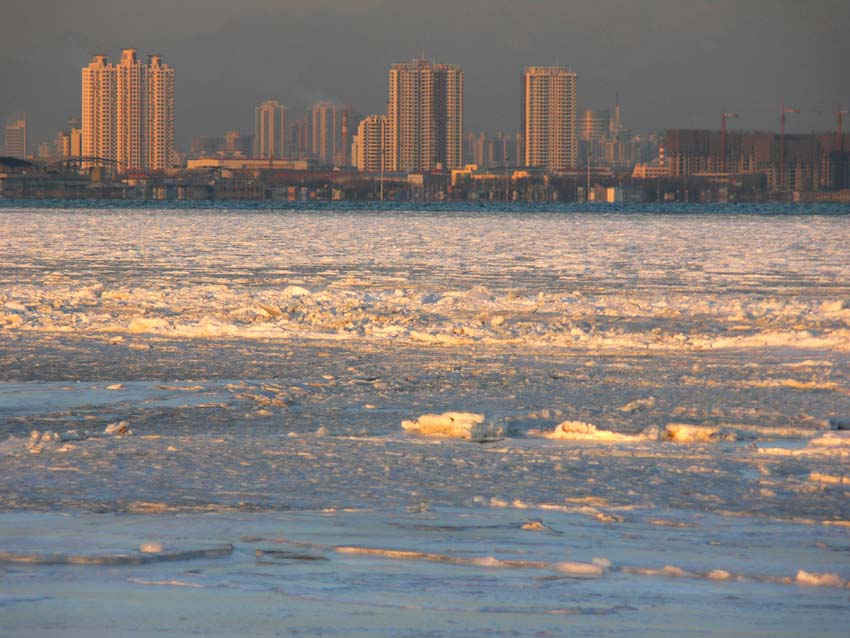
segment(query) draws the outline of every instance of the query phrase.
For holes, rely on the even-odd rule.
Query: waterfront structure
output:
[[[276,100],[268,100],[255,109],[254,159],[281,159],[286,158],[286,112],[287,108]]]
[[[174,164],[174,72],[158,55],[150,56],[146,65],[139,60],[135,49],[127,48],[122,50],[120,63],[112,65],[105,55],[95,55],[89,65],[82,69],[82,155],[116,161],[119,171],[147,170],[160,171]]]
[[[351,140],[350,129],[351,109],[324,101],[313,105],[308,112],[310,154],[323,163],[339,166],[349,166],[349,156]]]
[[[576,74],[561,67],[527,67],[522,78],[522,134],[524,141],[524,165],[528,167],[541,168],[551,172],[563,171],[576,168],[577,159],[576,118]]]
[[[387,109],[388,171],[426,172],[441,169],[448,170],[463,167],[463,71],[456,65],[438,64],[428,59],[417,59],[407,63],[392,64],[389,73],[389,99]]]
[[[5,127],[4,144],[4,155],[25,160],[27,153],[27,117],[25,112],[19,112],[12,115],[7,119]]]
[[[387,152],[389,148],[387,141],[387,119],[385,115],[370,115],[362,120],[359,124],[357,133],[354,137],[351,149],[352,162],[358,171],[375,172],[388,169]]]
[[[304,171],[316,169],[316,162],[309,160],[297,160],[278,158],[271,159],[223,158],[199,158],[187,160],[187,169],[191,170],[212,168],[219,169],[241,170],[250,171],[267,169],[291,171]]]

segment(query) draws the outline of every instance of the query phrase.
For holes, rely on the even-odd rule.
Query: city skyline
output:
[[[786,2],[741,7],[725,2],[680,7],[661,0],[636,7],[612,0],[571,5],[569,12],[555,2],[534,2],[521,9],[499,2],[466,2],[463,7],[475,11],[451,11],[443,4],[364,2],[303,4],[288,2],[282,6],[251,0],[235,8],[215,0],[202,6],[190,0],[170,11],[167,25],[154,10],[142,12],[127,5],[126,19],[109,19],[100,0],[86,0],[70,11],[49,0],[40,0],[27,7],[10,7],[3,10],[0,44],[6,90],[0,98],[0,114],[28,111],[31,141],[49,140],[76,109],[74,84],[65,76],[95,53],[134,45],[162,54],[177,70],[177,148],[185,149],[193,137],[223,130],[250,130],[254,106],[274,95],[297,113],[322,100],[354,105],[361,114],[383,112],[386,92],[385,68],[390,61],[424,55],[458,64],[466,73],[466,129],[517,132],[520,118],[515,79],[526,65],[563,65],[577,72],[582,84],[578,109],[609,109],[619,89],[631,129],[716,128],[724,103],[741,115],[733,127],[751,130],[776,129],[782,100],[803,112],[788,119],[788,131],[829,130],[836,103],[850,103],[848,72],[841,64],[842,26],[850,21],[850,8],[829,1],[801,10]]]

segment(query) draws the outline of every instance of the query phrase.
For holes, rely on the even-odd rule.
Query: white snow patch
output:
[[[809,446],[822,447],[845,447],[850,446],[850,430],[841,430],[839,431],[832,431],[825,433],[820,436],[813,439],[809,442]]]
[[[155,554],[160,553],[164,551],[164,547],[163,543],[159,542],[147,542],[140,545],[139,551],[143,553],[150,553]]]
[[[24,313],[28,310],[26,306],[22,303],[13,301],[8,301],[4,305],[7,309],[15,311]]]
[[[551,564],[553,570],[573,578],[598,578],[604,575],[606,571],[606,567],[600,564],[571,561],[564,561]]]
[[[798,584],[813,586],[843,588],[848,586],[848,581],[835,573],[813,573],[800,569],[797,574],[795,579]]]
[[[541,435],[545,438],[555,440],[563,440],[586,441],[616,443],[644,441],[647,437],[643,434],[626,434],[600,429],[589,423],[578,421],[565,421],[557,425],[553,431],[544,433],[533,431],[529,433]]]
[[[850,486],[850,476],[841,476],[823,473],[822,472],[812,471],[809,476],[809,481],[819,483],[831,485],[837,485]]]
[[[719,427],[711,426],[705,426],[677,423],[670,423],[665,428],[662,434],[663,439],[679,443],[699,443],[723,441],[735,441],[738,437],[736,433]]]
[[[405,431],[427,436],[450,438],[457,438],[479,442],[497,439],[505,436],[505,430],[501,425],[486,423],[486,416],[478,413],[460,412],[446,412],[442,414],[424,414],[414,421],[406,420],[401,422],[402,427]]]
[[[841,299],[837,300],[825,301],[821,303],[821,310],[826,314],[840,313],[845,310],[850,309],[850,300]]]
[[[167,320],[156,317],[135,317],[130,323],[127,330],[131,333],[135,333],[154,332],[168,328],[169,324]]]

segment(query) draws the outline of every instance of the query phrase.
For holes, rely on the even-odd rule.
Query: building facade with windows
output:
[[[576,74],[561,67],[527,67],[522,77],[522,135],[524,142],[524,166],[538,168],[552,172],[563,171],[576,168],[578,151],[576,129]]]
[[[82,155],[116,161],[119,171],[147,170],[160,172],[174,164],[174,70],[163,62],[161,56],[152,55],[145,64],[139,60],[135,48],[122,49],[121,59],[118,64],[110,64],[105,55],[95,55],[89,65],[82,69]]]
[[[425,59],[416,59],[409,63],[392,64],[389,73],[389,97],[387,109],[388,161],[390,171],[425,172],[440,169],[449,170],[461,167],[463,163],[463,127],[464,75],[459,66],[438,63]]]
[[[287,148],[286,139],[286,114],[287,108],[276,100],[269,100],[255,108],[254,150],[253,155],[254,159],[283,159],[287,157],[286,152]]]
[[[357,133],[354,137],[351,153],[353,163],[359,172],[378,172],[384,170],[389,170],[389,163],[387,159],[387,152],[389,148],[387,137],[386,115],[370,115],[362,120],[359,124]]]
[[[20,159],[25,159],[27,154],[27,115],[21,111],[8,117],[6,121],[4,136],[4,153],[6,156],[13,157]]]

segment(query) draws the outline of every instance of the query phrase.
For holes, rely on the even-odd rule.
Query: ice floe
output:
[[[627,434],[601,429],[592,424],[578,421],[563,421],[553,430],[549,432],[542,432],[535,430],[528,433],[535,435],[540,435],[547,439],[560,440],[585,441],[616,443],[623,443],[645,441],[650,439],[644,434]]]
[[[840,588],[848,586],[848,581],[835,573],[811,573],[801,569],[796,575],[795,580],[798,584],[823,587],[836,587]]]
[[[661,435],[663,439],[679,443],[700,443],[722,441],[735,441],[739,438],[736,432],[721,427],[705,426],[678,423],[670,423],[665,426]]]
[[[116,553],[80,553],[76,554],[0,551],[0,563],[24,563],[42,565],[137,565],[175,561],[185,561],[226,557],[233,553],[234,546],[229,544],[210,547],[192,548],[181,548],[156,552],[148,552],[141,550]]]
[[[476,413],[462,412],[446,412],[441,414],[425,414],[414,420],[408,420],[402,421],[402,427],[405,431],[426,436],[464,439],[476,442],[482,442],[495,440],[505,436],[505,429],[502,425],[487,423],[485,415]]]

